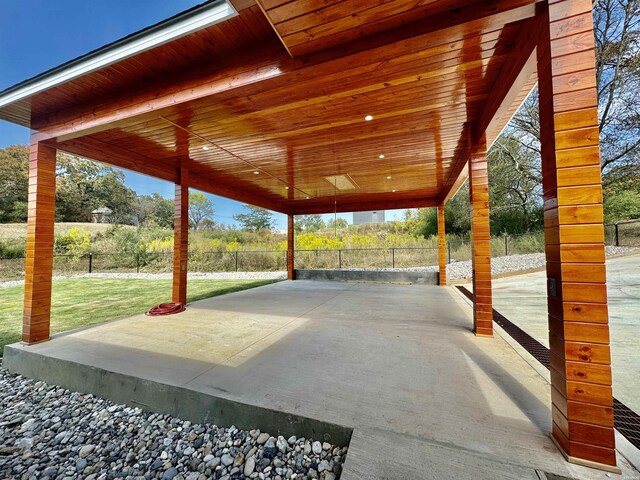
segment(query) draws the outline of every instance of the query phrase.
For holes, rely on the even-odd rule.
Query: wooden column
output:
[[[491,270],[491,250],[489,212],[489,198],[486,147],[486,139],[484,134],[478,142],[475,153],[471,157],[469,163],[469,181],[471,220],[473,283],[474,334],[481,336],[493,336],[492,295]]]
[[[188,241],[189,219],[188,215],[189,201],[189,177],[187,168],[181,168],[180,171],[179,183],[176,183],[175,190],[174,217],[174,244],[173,279],[172,301],[186,304],[187,296],[188,251]]]
[[[598,122],[592,8],[591,0],[565,0],[552,3],[542,15],[540,39],[537,52],[538,64],[546,261],[547,265],[552,407],[552,437],[569,461],[616,471],[616,463],[607,301]]]
[[[56,174],[56,149],[35,141],[30,147],[29,170],[28,217],[27,233],[23,327],[22,340],[28,343],[34,343],[48,339],[50,335],[51,298],[54,234]]]
[[[445,232],[445,204],[437,206],[438,239],[438,255],[439,271],[438,282],[440,286],[447,286],[447,274],[446,270],[447,266],[447,248]]]
[[[294,226],[294,215],[290,214],[288,216],[287,241],[287,280],[295,280],[294,259],[294,233],[295,235]]]

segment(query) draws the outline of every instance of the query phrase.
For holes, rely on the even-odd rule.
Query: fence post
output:
[[[395,248],[392,248],[392,268],[395,268]]]
[[[451,243],[453,242],[448,242],[447,244],[448,256],[447,260],[447,264],[450,264],[451,262]]]
[[[504,238],[504,246],[505,256],[508,256],[508,235],[505,235]]]
[[[615,228],[615,246],[618,247],[620,246],[619,241],[619,226],[617,222],[614,224]]]
[[[88,273],[92,273],[92,262],[93,256],[92,252],[90,252],[88,258]]]
[[[339,266],[338,268],[341,269],[342,267],[342,250],[340,249],[338,249]]]
[[[237,273],[238,269],[238,251],[236,251],[234,252],[235,260],[235,270]]]

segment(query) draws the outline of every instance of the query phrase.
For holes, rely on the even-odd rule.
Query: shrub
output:
[[[56,253],[71,255],[73,258],[77,259],[89,252],[91,245],[91,236],[89,231],[79,228],[72,228],[66,233],[55,238],[55,249]]]

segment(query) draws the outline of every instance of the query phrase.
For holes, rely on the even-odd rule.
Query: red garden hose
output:
[[[185,305],[180,302],[165,302],[167,303],[162,303],[152,308],[144,314],[148,316],[156,316],[169,315],[179,313],[185,310]]]

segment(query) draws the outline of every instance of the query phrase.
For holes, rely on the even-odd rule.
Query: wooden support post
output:
[[[474,333],[480,336],[493,336],[493,330],[491,263],[491,251],[488,179],[486,149],[486,139],[483,134],[477,145],[475,153],[471,155],[469,163],[469,181],[471,220],[472,250],[473,285]]]
[[[445,233],[445,205],[442,204],[437,207],[438,238],[438,257],[439,269],[438,284],[441,286],[447,286],[447,274],[446,270],[447,266],[447,246]]]
[[[289,213],[288,218],[287,241],[287,280],[295,280],[294,257],[294,215]]]
[[[540,38],[537,51],[538,61],[540,116],[546,261],[547,265],[552,411],[552,437],[569,461],[617,472],[616,461],[606,282],[604,237],[593,26],[591,1],[562,0],[552,3],[541,15]]]
[[[188,251],[188,241],[189,219],[188,213],[189,203],[189,177],[188,170],[184,167],[180,168],[179,183],[176,183],[175,188],[174,219],[174,247],[173,270],[173,282],[172,301],[186,304],[187,296]]]
[[[29,170],[28,217],[26,248],[26,258],[23,325],[22,339],[29,344],[49,339],[50,334],[51,295],[52,279],[55,211],[56,167],[56,149],[34,141],[30,147]]]

